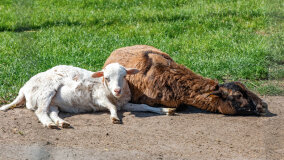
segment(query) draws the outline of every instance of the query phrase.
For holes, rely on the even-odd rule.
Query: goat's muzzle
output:
[[[116,88],[115,90],[114,88],[115,96],[118,96],[116,97],[120,96],[121,92],[121,89],[120,88]]]

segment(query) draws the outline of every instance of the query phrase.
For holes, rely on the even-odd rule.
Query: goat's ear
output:
[[[135,74],[139,72],[139,70],[134,68],[127,68],[127,70],[126,68],[127,74]]]
[[[96,71],[98,72],[94,72],[92,75],[93,78],[98,78],[103,76],[103,74],[104,76],[103,71]]]

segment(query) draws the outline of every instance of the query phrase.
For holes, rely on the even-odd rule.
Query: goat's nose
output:
[[[114,93],[115,91],[118,95],[119,94],[121,93],[121,89],[120,88],[116,88],[115,90],[114,88]]]

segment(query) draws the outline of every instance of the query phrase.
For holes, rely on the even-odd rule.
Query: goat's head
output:
[[[92,76],[94,78],[103,77],[103,81],[104,85],[112,94],[114,96],[118,98],[122,95],[124,90],[123,89],[125,85],[127,85],[126,79],[125,78],[127,74],[135,74],[139,72],[139,70],[137,69],[130,68],[126,68],[121,65],[118,63],[112,63],[108,65],[101,71],[95,72],[94,72]]]
[[[226,83],[219,86],[218,90],[210,94],[211,95],[215,95],[220,97],[223,101],[227,101],[234,108],[235,108],[237,114],[248,115],[254,114],[256,115],[260,115],[262,116],[266,114],[267,110],[267,103],[262,100],[255,94],[248,90],[242,83],[238,82],[229,82],[231,83]]]

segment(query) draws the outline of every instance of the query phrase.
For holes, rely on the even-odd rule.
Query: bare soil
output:
[[[284,159],[284,97],[277,96],[275,97],[262,97],[269,103],[269,112],[266,117],[244,116],[228,116],[206,112],[190,107],[174,116],[160,116],[152,113],[124,112],[120,114],[124,124],[111,124],[108,113],[73,114],[63,113],[59,115],[72,124],[73,128],[67,129],[51,129],[45,128],[38,122],[37,118],[33,112],[24,108],[16,108],[7,112],[0,112],[0,159],[6,160],[13,159],[112,159],[221,159],[267,159],[271,160],[276,159]]]

